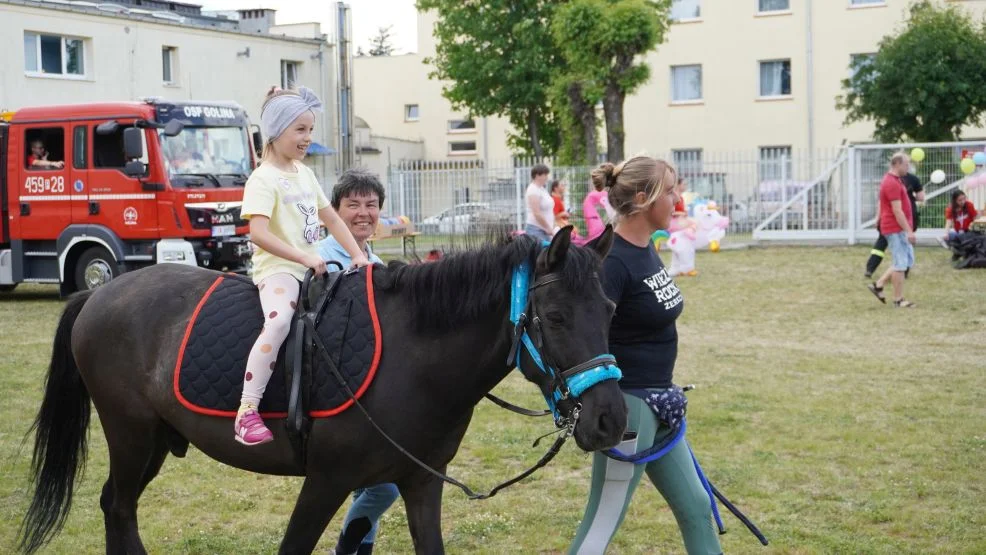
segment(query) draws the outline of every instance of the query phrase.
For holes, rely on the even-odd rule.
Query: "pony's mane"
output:
[[[476,320],[494,310],[503,301],[511,280],[513,269],[525,260],[534,268],[539,254],[544,249],[538,241],[528,236],[501,236],[487,241],[477,248],[447,254],[439,261],[420,264],[409,264],[399,261],[391,261],[378,284],[383,290],[392,291],[405,297],[417,315],[416,324],[419,328],[445,331]],[[569,290],[579,291],[592,279],[600,264],[600,260],[593,250],[571,245],[561,274]]]

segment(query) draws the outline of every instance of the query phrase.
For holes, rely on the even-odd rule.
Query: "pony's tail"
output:
[[[20,550],[30,554],[47,544],[62,527],[70,510],[75,480],[85,466],[88,429],[90,418],[90,397],[71,351],[71,333],[76,320],[92,291],[76,293],[67,301],[56,331],[43,401],[29,433],[36,431],[31,470],[31,478],[34,494],[20,531]]]

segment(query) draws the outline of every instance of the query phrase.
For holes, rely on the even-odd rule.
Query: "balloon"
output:
[[[960,167],[961,170],[964,175],[968,175],[972,173],[975,169],[976,164],[971,158],[966,158],[961,160]]]
[[[930,177],[932,183],[937,185],[942,183],[946,180],[946,175],[944,171],[940,169],[933,171]]]
[[[982,152],[975,152],[972,158],[976,165],[986,165],[986,153]]]
[[[911,160],[915,162],[922,162],[925,158],[925,152],[921,147],[917,147],[912,149],[910,156]]]

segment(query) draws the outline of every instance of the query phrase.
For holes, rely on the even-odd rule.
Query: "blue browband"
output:
[[[600,365],[578,373],[565,379],[564,383],[568,387],[568,396],[577,397],[593,386],[603,381],[611,379],[620,380],[623,372],[614,364],[600,364]],[[514,269],[512,279],[510,321],[516,326],[527,307],[529,301],[531,272],[529,263],[525,260]],[[525,328],[522,332],[521,342],[532,359],[541,371],[551,379],[553,384],[557,382],[558,370],[546,365]],[[555,403],[563,398],[563,393],[557,386],[553,386],[551,395],[545,395],[545,400],[557,423],[560,417]],[[521,350],[517,349],[515,364],[518,369],[521,364]],[[612,355],[599,355],[589,362],[606,358],[612,359]]]

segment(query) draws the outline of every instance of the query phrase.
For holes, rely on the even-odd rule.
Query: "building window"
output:
[[[283,60],[281,62],[281,89],[289,89],[294,87],[298,80],[298,70],[299,62]]]
[[[679,176],[693,176],[702,173],[703,169],[702,160],[703,149],[682,149],[682,150],[672,150],[672,159]]]
[[[871,64],[875,61],[876,55],[875,53],[864,53],[860,54],[851,54],[850,67],[850,78],[855,77],[859,70]]]
[[[85,76],[84,49],[84,39],[80,38],[24,32],[24,49],[25,71],[32,74],[77,76]]]
[[[65,154],[65,136],[63,128],[38,128],[27,130],[25,136],[27,148],[25,167],[32,170],[55,171],[64,168]],[[55,163],[62,163],[60,167]]]
[[[790,0],[758,0],[758,12],[763,13],[782,11],[790,11]]]
[[[697,101],[702,99],[702,65],[671,66],[672,98],[672,102],[684,102]]]
[[[405,121],[419,121],[419,104],[406,104],[404,108],[405,116]]]
[[[768,97],[787,96],[791,95],[791,65],[790,60],[776,60],[772,61],[760,61],[760,78],[759,93],[761,97]]]
[[[773,146],[769,147],[761,147],[759,158],[759,173],[761,182],[768,181],[790,180],[792,177],[792,150],[790,146]]]
[[[886,0],[850,0],[850,6],[856,6],[877,5],[881,5],[886,4]]]
[[[172,85],[177,83],[177,47],[165,46],[162,49],[162,62],[163,66],[162,79],[165,84]]]
[[[698,19],[701,17],[701,0],[673,0],[671,9],[670,16],[673,21],[684,21]]]
[[[448,133],[466,133],[475,132],[476,128],[476,124],[474,120],[470,119],[464,120],[449,120],[448,125]]]
[[[475,154],[477,151],[477,145],[476,141],[453,141],[449,143],[449,155],[456,155]]]

